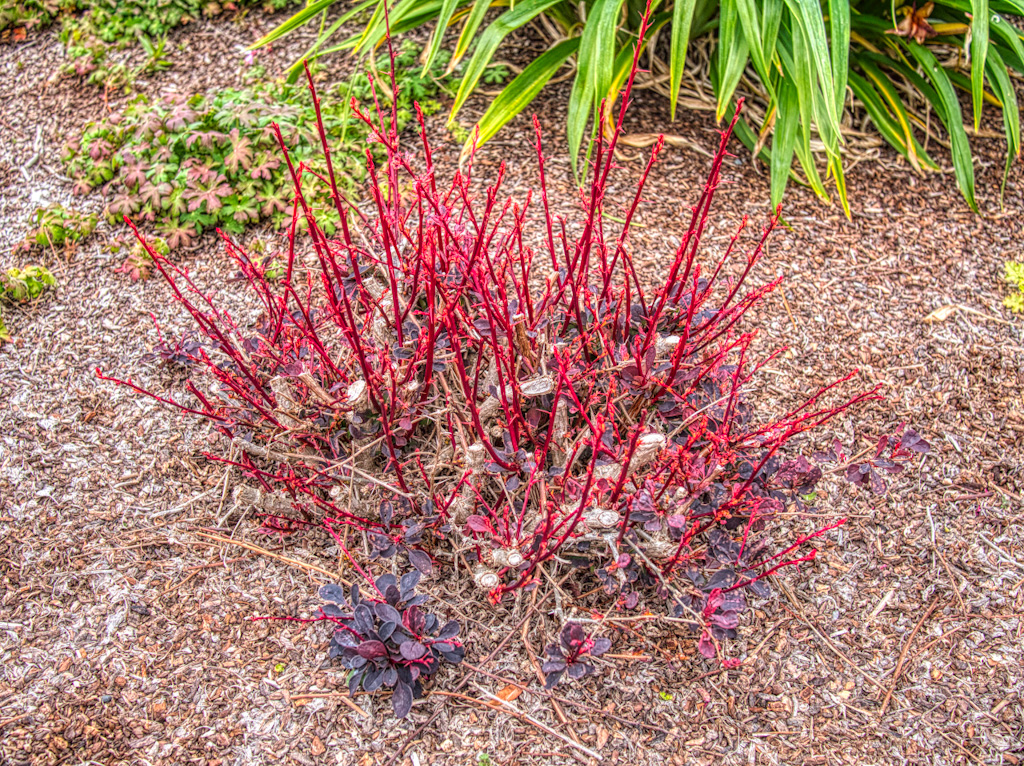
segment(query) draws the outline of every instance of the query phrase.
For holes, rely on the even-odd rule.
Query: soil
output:
[[[96,378],[95,369],[165,392],[181,383],[141,359],[156,341],[150,313],[172,334],[188,328],[158,280],[130,283],[102,244],[117,232],[106,227],[75,251],[35,253],[61,283],[48,298],[3,313],[14,340],[0,353],[0,764],[558,764],[570,762],[640,764],[1020,764],[1024,755],[1024,325],[1003,308],[1002,263],[1024,256],[1024,165],[1015,161],[1001,202],[1002,144],[976,138],[980,215],[967,209],[949,173],[919,177],[892,152],[880,147],[848,170],[852,220],[799,187],[787,192],[783,226],[773,234],[759,280],[785,272],[786,283],[747,322],[760,332],[761,349],[789,348],[763,370],[752,396],[769,416],[858,367],[850,392],[883,383],[885,399],[845,415],[797,447],[821,448],[835,435],[856,452],[905,421],[931,441],[933,452],[880,498],[829,477],[819,493],[824,513],[849,519],[839,531],[819,541],[814,563],[774,577],[774,595],[749,614],[728,653],[743,663],[729,671],[694,654],[691,640],[656,619],[611,632],[616,646],[596,677],[558,689],[559,703],[542,694],[525,640],[536,654],[559,630],[549,602],[493,608],[477,594],[434,582],[435,610],[464,621],[468,664],[443,671],[406,721],[394,720],[386,696],[346,696],[342,670],[325,663],[326,628],[250,618],[310,613],[323,573],[344,568],[313,534],[283,543],[260,534],[252,521],[221,525],[235,477],[202,456],[217,445],[206,427]],[[50,200],[97,210],[100,197],[72,198],[58,158],[62,142],[125,98],[56,74],[63,56],[54,31],[0,47],[0,211],[4,252],[26,233],[33,208]],[[645,280],[656,281],[703,183],[717,135],[712,115],[687,111],[669,129],[683,140],[665,149],[648,182],[631,243]],[[175,67],[136,84],[143,91],[237,86],[243,46],[277,20],[254,13],[241,20],[204,21],[173,33]],[[767,175],[738,147],[724,174],[706,240],[709,257],[723,247],[745,215],[753,237],[767,218]],[[502,159],[510,170],[506,190],[520,198],[539,185],[529,120],[521,117],[478,153],[476,178],[493,178]],[[552,201],[557,210],[579,218],[562,133],[568,84],[551,89],[535,107],[545,133]],[[183,255],[198,282],[233,298],[230,265],[215,238]],[[641,92],[626,122],[629,134],[657,133],[670,123],[664,102]],[[647,152],[626,148],[610,190],[608,212],[627,204]],[[441,174],[454,171],[459,153],[438,115],[429,122]],[[305,47],[301,38],[262,56],[273,69]],[[514,716],[488,703],[497,692],[513,699]],[[487,102],[475,97],[460,118],[468,125]],[[510,45],[509,58],[533,44],[528,35]]]

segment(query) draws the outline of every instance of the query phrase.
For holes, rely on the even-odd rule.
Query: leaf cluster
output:
[[[0,32],[6,33],[12,29],[27,29],[47,27],[63,14],[73,12],[81,6],[82,0],[5,0],[0,6]]]
[[[364,31],[324,50],[371,50],[384,38],[387,20],[396,35],[423,25],[434,26],[427,61],[439,53],[445,40],[454,48],[449,68],[465,60],[465,73],[451,112],[452,121],[485,77],[486,70],[507,35],[541,19],[540,29],[548,31],[549,46],[498,94],[476,126],[481,144],[519,113],[567,66],[574,69],[566,129],[573,164],[597,130],[603,103],[607,132],[613,125],[612,109],[627,79],[636,42],[668,37],[668,50],[648,51],[652,64],[650,86],[669,98],[674,118],[691,40],[708,35],[713,49],[706,76],[717,102],[718,120],[733,110],[741,79],[755,91],[761,117],[754,123],[744,117],[735,129],[740,140],[771,168],[771,204],[777,206],[790,179],[809,186],[822,200],[829,200],[828,180],[849,216],[843,165],[845,137],[853,107],[866,112],[878,133],[920,173],[941,168],[924,147],[935,134],[929,116],[934,114],[945,129],[957,183],[968,204],[975,209],[972,157],[957,92],[970,93],[974,128],[978,129],[985,102],[1001,111],[1008,163],[1021,152],[1019,109],[1009,69],[1024,75],[1024,33],[1015,18],[1024,15],[1023,0],[941,0],[925,3],[883,0],[680,0],[651,4],[651,17],[645,18],[646,0],[528,0],[511,4],[490,0],[449,0],[428,4],[405,0],[392,4],[385,19],[382,0],[367,0],[356,8],[374,8]],[[267,44],[309,22],[337,0],[322,0],[308,5],[256,44]],[[824,151],[824,177],[819,166]],[[857,101],[848,101],[848,87]]]
[[[350,672],[348,682],[351,695],[361,688],[367,692],[374,692],[381,688],[391,688],[393,712],[397,718],[407,717],[414,699],[422,697],[422,682],[437,672],[441,663],[459,664],[464,659],[464,650],[459,638],[460,625],[455,619],[442,624],[436,617],[420,608],[429,598],[414,592],[421,576],[417,570],[397,578],[391,574],[385,574],[370,582],[376,595],[363,596],[357,584],[352,587],[347,598],[343,587],[334,584],[321,587],[318,595],[327,602],[321,608],[321,615],[334,624],[335,628],[328,652],[330,659],[339,659]]]
[[[37,208],[30,220],[31,230],[26,238],[16,249],[26,250],[76,245],[92,234],[98,222],[98,216],[92,213],[88,214],[68,209],[58,203],[45,207]]]
[[[166,94],[159,97],[137,96],[123,111],[87,126],[82,136],[67,144],[63,158],[78,194],[101,188],[108,201],[105,214],[112,223],[126,215],[153,224],[173,250],[187,245],[207,229],[218,228],[237,235],[249,224],[266,222],[279,229],[291,224],[293,183],[286,164],[281,159],[273,124],[278,124],[295,165],[304,163],[315,172],[321,171],[315,110],[306,97],[306,87],[287,83],[259,81],[242,90],[224,89],[205,95]],[[365,151],[368,127],[352,113],[349,98],[370,100],[370,83],[363,73],[331,88],[332,98],[322,111],[324,127],[331,139],[341,191],[353,193],[365,175]],[[417,49],[408,42],[396,60],[396,79],[399,85],[397,113],[400,130],[411,119],[413,98],[428,113],[440,108],[432,98],[440,87],[431,74],[423,78],[415,64]],[[317,211],[329,207],[330,194],[310,176],[302,191]],[[322,223],[331,232],[334,225],[325,214]]]
[[[596,668],[585,659],[599,657],[611,648],[611,640],[605,637],[591,638],[579,623],[567,622],[560,633],[559,642],[550,644],[544,649],[548,659],[542,664],[542,671],[545,676],[545,688],[552,689],[565,675],[574,680],[578,680],[586,676],[596,673]]]

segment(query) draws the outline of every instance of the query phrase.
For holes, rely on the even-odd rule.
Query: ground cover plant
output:
[[[250,255],[230,240],[225,244],[264,312],[256,327],[241,327],[176,264],[150,248],[153,263],[196,324],[196,334],[172,347],[178,363],[190,370],[187,402],[116,381],[210,422],[230,447],[209,457],[237,468],[247,480],[234,494],[240,507],[256,510],[269,534],[321,529],[336,544],[358,575],[393,609],[408,588],[371,577],[375,561],[410,563],[410,574],[469,575],[495,605],[514,600],[552,577],[571,576],[608,594],[609,608],[660,610],[690,631],[699,653],[733,665],[724,642],[735,636],[750,596],[768,596],[766,576],[816,558],[811,542],[844,522],[819,516],[808,505],[823,471],[785,447],[851,406],[879,396],[875,389],[835,402],[838,380],[774,419],[744,391],[765,360],[753,360],[754,333],[740,330],[742,317],[781,282],[749,285],[779,213],[773,215],[741,256],[742,222],[725,252],[712,256],[700,247],[732,131],[727,128],[664,282],[652,289],[638,280],[628,246],[629,228],[662,145],[656,145],[622,225],[605,216],[603,201],[632,82],[629,76],[610,141],[598,138],[578,232],[550,213],[541,172],[539,247],[529,245],[532,197],[519,201],[502,197],[504,170],[482,191],[474,191],[471,168],[446,183],[434,173],[425,128],[418,157],[399,146],[396,109],[362,116],[387,155],[380,165],[368,150],[369,211],[351,206],[337,186],[322,129],[326,171],[319,179],[330,191],[338,224],[330,235],[305,197],[306,167],[284,152],[306,231],[290,233],[284,276],[272,284]],[[380,631],[399,622],[378,600],[359,617],[360,596],[354,593],[347,611],[315,615],[343,621],[335,643],[356,679],[371,660],[383,676],[397,656]],[[606,639],[569,625],[548,653],[548,682],[584,676],[608,647]],[[885,439],[866,471],[838,465],[853,481],[928,446],[910,431]],[[395,712],[407,712],[408,692],[396,688]],[[339,605],[345,591],[331,585],[321,596]],[[364,537],[370,554],[353,554],[352,538]],[[786,507],[798,514],[795,528],[779,519]],[[434,638],[455,649],[447,628]],[[536,151],[543,171],[544,156],[539,125]]]
[[[255,6],[270,12],[287,8],[295,0],[238,0],[232,3],[202,0],[134,0],[130,2],[110,0],[9,0],[0,7],[0,39],[24,40],[31,29],[46,27],[59,20],[61,24],[61,36],[69,62],[65,68],[66,72],[87,77],[89,82],[110,87],[129,86],[139,73],[158,71],[172,65],[166,57],[166,36],[173,29],[202,17],[215,16],[225,12],[244,13]],[[123,62],[112,61],[108,53],[134,45],[140,45],[146,53],[146,60],[141,67],[130,67]]]
[[[1013,261],[1008,261],[1005,265],[1005,271],[1004,278],[1014,291],[1004,299],[1004,305],[1015,313],[1024,313],[1024,263]]]
[[[76,192],[85,193],[100,187],[109,200],[105,216],[114,223],[126,215],[153,225],[172,250],[189,244],[204,231],[217,228],[237,235],[248,224],[267,222],[277,229],[290,225],[292,178],[277,149],[275,123],[291,149],[293,160],[318,170],[320,146],[316,114],[303,86],[265,79],[265,72],[259,67],[250,73],[252,84],[242,90],[224,89],[205,95],[166,94],[153,99],[139,94],[124,110],[87,126],[81,137],[69,142],[63,157]],[[342,191],[353,193],[367,171],[361,154],[369,129],[351,110],[350,99],[370,100],[370,84],[361,73],[329,88],[330,99],[319,115],[324,132],[332,142],[335,178]],[[395,114],[399,131],[411,120],[414,98],[426,114],[437,110],[443,59],[423,77],[416,63],[418,50],[411,42],[401,46],[395,61],[399,93]],[[320,210],[330,204],[330,192],[306,177],[306,202]],[[333,231],[325,217],[320,224]]]
[[[944,127],[957,183],[969,206],[975,207],[972,156],[956,90],[971,93],[974,129],[978,128],[985,103],[1001,111],[1008,163],[1021,152],[1019,109],[1008,69],[1024,75],[1024,37],[1010,16],[1024,14],[1022,0],[943,0],[932,2],[768,0],[680,0],[649,3],[654,13],[647,38],[649,72],[637,83],[668,96],[675,115],[689,43],[707,34],[692,80],[714,91],[718,120],[733,112],[738,89],[754,97],[736,130],[740,139],[771,167],[771,205],[779,203],[790,178],[810,186],[823,200],[829,197],[814,150],[823,147],[826,172],[844,209],[849,213],[843,170],[844,134],[849,128],[848,86],[877,133],[920,172],[940,169],[925,147],[936,134],[928,115],[933,112]],[[510,5],[492,0],[455,0],[426,4],[408,0],[368,0],[356,8],[375,8],[363,32],[330,45],[341,24],[322,27],[314,52],[373,50],[384,37],[387,22],[397,33],[429,23],[434,31],[426,59],[428,65],[447,42],[453,47],[452,66],[467,58],[466,71],[450,115],[453,121],[506,36],[529,23],[546,38],[549,47],[503,89],[477,124],[481,143],[527,106],[570,60],[576,65],[568,109],[567,134],[574,163],[595,127],[601,102],[613,103],[626,81],[647,0],[528,0]],[[320,0],[307,6],[259,41],[264,45],[319,17],[337,0]],[[508,7],[494,19],[487,19],[488,10]]]
[[[11,337],[3,321],[2,308],[3,303],[24,303],[37,299],[48,289],[57,284],[56,278],[43,266],[28,266],[24,268],[12,268],[0,273],[0,342],[10,341]]]
[[[68,209],[60,204],[55,204],[37,209],[31,220],[32,230],[17,249],[25,250],[75,246],[93,233],[98,222],[98,216],[92,212],[88,214]]]
[[[260,7],[268,11],[280,10],[288,6],[292,0],[239,0],[235,2],[207,2],[203,0],[134,0],[130,2],[118,2],[114,0],[9,0],[0,7],[0,30],[21,29],[20,37],[30,29],[46,27],[58,20],[66,21],[70,30],[88,30],[87,34],[109,44],[131,41],[141,36],[161,37],[176,27],[204,16],[211,16],[248,7]]]

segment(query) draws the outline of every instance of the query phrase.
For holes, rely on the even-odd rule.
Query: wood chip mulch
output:
[[[949,174],[921,178],[885,148],[848,170],[853,221],[801,189],[791,190],[759,279],[785,271],[788,280],[747,322],[761,332],[761,349],[789,348],[764,370],[752,396],[769,415],[854,368],[861,370],[849,393],[883,382],[885,399],[843,417],[799,446],[808,453],[836,436],[858,450],[905,420],[931,442],[934,451],[882,499],[829,479],[821,486],[822,512],[848,517],[847,526],[818,542],[818,560],[774,579],[773,597],[756,605],[729,650],[743,665],[725,672],[694,653],[691,639],[656,621],[624,623],[598,676],[545,697],[523,638],[537,654],[558,628],[549,603],[521,602],[499,609],[442,581],[432,584],[437,612],[464,620],[469,666],[443,671],[407,721],[396,722],[385,697],[345,696],[342,671],[325,663],[326,628],[250,618],[309,614],[325,570],[344,569],[328,541],[312,535],[284,541],[260,535],[250,519],[221,520],[236,478],[202,457],[219,446],[205,427],[96,379],[94,369],[172,392],[181,380],[140,360],[155,341],[150,312],[172,332],[188,328],[158,280],[130,284],[102,246],[109,228],[75,252],[35,254],[61,282],[47,299],[3,314],[16,341],[0,350],[0,764],[483,764],[1021,764],[1024,751],[1024,322],[1003,309],[1002,262],[1024,256],[1024,170],[1015,163],[1000,207],[1001,144],[977,140],[980,216],[968,211]],[[49,200],[98,209],[99,198],[71,199],[57,157],[62,142],[122,98],[54,75],[62,53],[53,31],[0,47],[0,207],[2,252],[25,234],[30,210]],[[631,244],[646,279],[657,280],[707,171],[708,158],[684,145],[666,150],[650,181]],[[240,47],[272,22],[255,14],[241,22],[206,21],[174,34],[178,66],[139,87],[192,89],[236,84]],[[767,214],[768,178],[736,149],[714,209],[706,250],[716,254],[745,214],[755,235]],[[475,173],[487,179],[505,159],[516,196],[538,185],[528,120],[520,119],[479,154]],[[553,203],[568,214],[575,203],[561,132],[567,91],[564,85],[536,105],[548,138]],[[232,295],[231,272],[217,242],[209,238],[184,256],[197,280]],[[627,202],[644,154],[627,148],[610,195],[609,213]],[[669,122],[661,101],[641,93],[627,129],[654,133]],[[687,113],[671,130],[699,147],[717,140],[710,115]],[[458,147],[448,141],[436,155],[441,173],[454,169]],[[303,44],[298,40],[269,56],[280,65]],[[515,716],[496,710],[495,693],[515,708]],[[439,145],[445,138],[440,115],[430,125]],[[464,120],[479,115],[484,101],[472,101]]]

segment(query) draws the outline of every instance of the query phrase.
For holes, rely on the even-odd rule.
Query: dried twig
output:
[[[916,634],[924,622],[935,610],[939,604],[939,599],[937,596],[933,598],[932,602],[910,633],[901,651],[895,668],[890,686],[883,700],[879,714],[880,717],[884,716],[892,696],[903,670],[906,657],[912,642]]]
[[[237,541],[217,535],[200,532],[195,532],[199,536],[226,544],[238,546],[255,553],[280,561],[289,565],[322,574],[329,578],[331,582],[339,582],[351,587],[350,582],[338,574],[318,566],[277,554],[255,545],[241,541]]]
[[[505,684],[515,687],[525,693],[540,696],[591,713],[609,718],[628,725],[658,732],[667,735],[669,731],[661,727],[639,721],[634,721],[611,713],[600,708],[559,696],[545,690],[534,689],[519,683],[511,679],[490,672],[463,661],[462,666],[482,675]],[[621,657],[621,655],[606,654],[602,657]]]
[[[500,711],[532,725],[545,732],[557,738],[595,760],[600,761],[601,757],[598,753],[574,741],[566,736],[531,717],[527,714],[516,709],[509,703],[497,696],[478,687],[478,691],[489,697],[500,706]],[[430,691],[429,696],[438,695],[456,698],[483,706],[493,710],[495,706],[480,699],[456,692],[447,692],[439,690]]]

